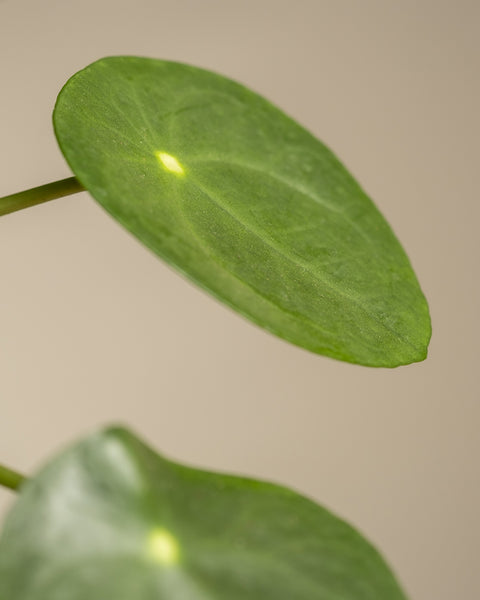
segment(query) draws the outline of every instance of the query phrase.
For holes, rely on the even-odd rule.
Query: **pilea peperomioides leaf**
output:
[[[0,600],[350,600],[405,600],[405,596],[379,554],[351,527],[311,501],[289,490],[272,484],[187,468],[162,458],[126,430],[111,429],[91,437],[69,449],[53,460],[35,477],[27,482],[6,521],[0,544]]]
[[[60,147],[77,178],[110,214],[166,261],[239,312],[280,337],[309,350],[341,360],[372,366],[395,366],[425,359],[430,333],[429,310],[408,259],[387,223],[346,169],[321,142],[265,99],[231,80],[205,70],[178,63],[135,57],[111,57],[98,61],[71,77],[59,95],[54,113],[54,126]]]

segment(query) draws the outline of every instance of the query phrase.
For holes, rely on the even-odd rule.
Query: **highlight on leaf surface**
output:
[[[179,63],[136,57],[111,57],[97,61],[72,77],[60,92],[54,112],[54,126],[59,145],[78,180],[105,209],[154,252],[212,294],[265,329],[305,349],[345,361],[372,366],[395,366],[425,359],[430,335],[430,319],[426,302],[406,254],[376,207],[329,149],[270,102],[241,85],[212,72]]]
[[[193,469],[165,460],[128,431],[116,428],[104,431],[89,437],[60,454],[23,486],[19,498],[7,518],[0,540],[0,600],[33,600],[336,600],[406,600],[396,580],[375,549],[351,527],[315,503],[287,489],[268,483]]]

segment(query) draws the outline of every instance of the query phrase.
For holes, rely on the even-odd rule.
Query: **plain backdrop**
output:
[[[480,504],[478,346],[478,181],[480,14],[478,1],[408,0],[241,0],[82,0],[0,0],[0,196],[71,175],[53,137],[51,114],[58,90],[74,72],[104,55],[130,54],[182,61],[223,73],[263,94],[326,142],[351,170],[392,225],[410,257],[430,305],[434,332],[427,361],[389,371],[359,367],[312,355],[263,332],[180,278],[125,232],[84,193],[0,218],[0,461],[29,474],[63,445],[104,425],[124,422],[167,456],[200,467],[264,478],[288,485],[317,500],[359,528],[381,550],[413,599],[472,600],[480,597],[478,508]],[[0,508],[3,515],[15,496],[0,489]]]

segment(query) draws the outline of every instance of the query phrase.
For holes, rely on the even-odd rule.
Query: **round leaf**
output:
[[[159,456],[126,430],[114,429],[95,435],[64,452],[24,486],[20,497],[7,519],[0,543],[0,600],[311,600],[406,600],[395,579],[377,552],[351,527],[311,501],[282,487],[247,479],[210,473],[181,466]]]
[[[424,359],[430,335],[429,309],[407,258],[387,223],[345,168],[321,142],[265,99],[231,80],[205,70],[173,62],[133,57],[112,57],[98,61],[71,77],[59,95],[54,113],[54,125],[59,145],[77,178],[109,213],[156,253],[221,300],[266,329],[299,346],[337,359],[373,366],[394,366]]]

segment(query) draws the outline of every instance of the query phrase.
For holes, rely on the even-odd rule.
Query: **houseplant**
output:
[[[57,139],[75,177],[0,200],[3,213],[86,188],[105,209],[158,255],[243,315],[286,340],[322,355],[371,367],[393,367],[425,359],[430,333],[428,307],[406,256],[389,227],[364,192],[325,146],[268,102],[238,84],[210,72],[176,63],[131,57],[111,57],[94,63],[70,79],[59,95],[53,116]],[[21,488],[21,494],[6,523],[0,543],[0,598],[193,598],[404,598],[402,591],[376,551],[347,525],[310,501],[277,486],[189,469],[161,458],[126,430],[115,428],[102,431],[63,452]],[[0,473],[5,485],[20,486],[21,477],[6,469]]]

